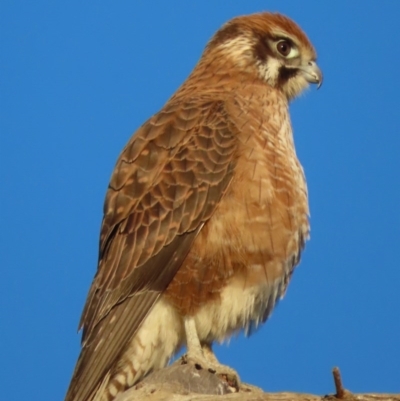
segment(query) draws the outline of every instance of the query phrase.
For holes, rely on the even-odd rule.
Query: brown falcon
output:
[[[221,341],[241,330],[247,331],[265,321],[278,301],[284,294],[309,232],[307,190],[302,168],[296,156],[288,108],[288,103],[311,83],[322,84],[322,74],[316,63],[316,52],[305,34],[292,20],[279,14],[261,13],[236,18],[225,24],[210,40],[200,60],[188,78],[161,110],[141,126],[125,147],[118,160],[107,191],[101,230],[98,269],[87,298],[80,324],[83,330],[81,351],[65,401],[112,400],[118,394],[141,379],[150,371],[164,367],[179,348],[186,344],[188,361],[219,368],[210,346],[215,341]]]

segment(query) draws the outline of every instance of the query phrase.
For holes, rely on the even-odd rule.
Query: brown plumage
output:
[[[311,83],[322,83],[322,75],[315,62],[316,54],[307,37],[293,21],[278,14],[261,13],[234,19],[222,27],[212,38],[194,71],[163,108],[143,125],[130,140],[118,160],[107,192],[101,231],[98,269],[90,290],[80,323],[83,329],[82,350],[65,401],[112,400],[119,393],[139,380],[149,371],[163,367],[178,348],[187,343],[189,359],[216,365],[209,352],[213,341],[220,341],[239,330],[249,331],[267,318],[278,300],[284,293],[309,232],[307,191],[303,172],[295,153],[287,103]]]

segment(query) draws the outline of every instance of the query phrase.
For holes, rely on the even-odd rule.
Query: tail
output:
[[[173,355],[180,347],[184,340],[184,332],[181,319],[173,307],[161,297],[133,337],[124,348],[119,357],[107,371],[102,375],[100,381],[88,391],[88,384],[91,380],[91,371],[97,377],[96,365],[83,366],[87,361],[83,350],[76,367],[65,401],[112,401],[120,394],[137,383],[152,371],[165,367]],[[82,368],[87,372],[84,381],[79,373]]]

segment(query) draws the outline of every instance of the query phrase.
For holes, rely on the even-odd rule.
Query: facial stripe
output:
[[[279,69],[278,78],[278,85],[282,86],[291,78],[295,77],[298,72],[299,71],[295,68],[288,68],[284,66],[283,66]]]

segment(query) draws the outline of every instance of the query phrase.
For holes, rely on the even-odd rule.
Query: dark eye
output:
[[[292,47],[291,43],[287,40],[282,40],[277,43],[276,47],[279,53],[285,57],[286,57],[289,55],[292,48]]]

